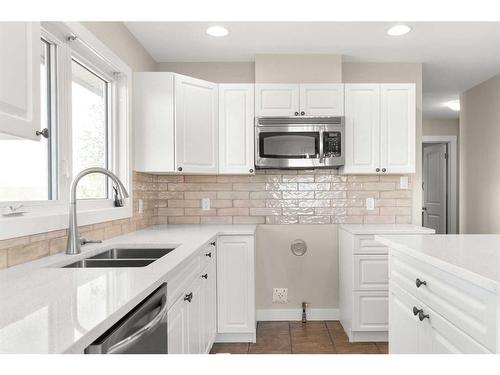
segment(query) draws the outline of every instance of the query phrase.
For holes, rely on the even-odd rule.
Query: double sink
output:
[[[141,249],[119,248],[113,248],[76,262],[63,266],[63,268],[110,268],[133,267],[144,267],[148,265],[171,252],[175,248],[155,248]]]

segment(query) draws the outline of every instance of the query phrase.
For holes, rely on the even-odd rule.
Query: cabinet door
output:
[[[134,74],[134,121],[137,125],[134,130],[135,153],[135,170],[143,172],[175,172],[174,151],[174,74],[159,72],[141,72]]]
[[[184,76],[175,75],[175,144],[176,168],[179,172],[188,173],[204,173],[213,174],[217,173],[218,145],[218,105],[217,84]]]
[[[187,303],[182,297],[168,310],[168,354],[188,354],[188,326]]]
[[[196,279],[187,290],[186,295],[192,293],[191,301],[186,301],[188,333],[188,354],[199,354],[203,352],[202,343],[202,318],[201,309],[202,303],[201,296],[201,283],[199,279]]]
[[[380,125],[379,121],[380,107],[380,85],[376,84],[347,84],[345,87],[345,165],[342,172],[347,173],[375,174],[380,166]]]
[[[429,308],[425,306],[424,311],[429,317],[422,322],[422,329],[425,333],[424,339],[421,343],[420,353],[427,354],[484,354],[491,353],[488,349],[484,347],[440,315]]]
[[[217,290],[218,320],[217,329],[218,333],[250,333],[255,332],[255,267],[254,236],[221,236],[218,238],[217,255]]]
[[[418,354],[421,347],[422,335],[422,325],[418,318],[413,312],[413,307],[420,309],[424,306],[416,299],[405,292],[394,284],[391,284],[389,295],[389,354]]]
[[[221,84],[219,87],[219,174],[253,174],[254,170],[254,84]]]
[[[344,116],[344,84],[300,84],[300,114],[307,116]]]
[[[387,291],[380,292],[365,291],[361,292],[353,292],[353,306],[352,329],[354,331],[387,331],[388,327],[388,295]]]
[[[201,310],[202,324],[202,353],[209,353],[215,339],[216,331],[216,262],[212,261],[201,274],[201,297],[202,305]]]
[[[380,127],[381,131],[380,139],[381,147],[381,154],[380,167],[386,169],[386,173],[415,173],[416,111],[416,101],[415,84],[381,84],[381,123]]]
[[[255,84],[255,116],[292,116],[299,115],[299,84]]]
[[[41,53],[40,26],[38,22],[0,22],[0,44],[2,48],[0,60],[0,133],[35,140],[39,140],[35,133],[40,127],[40,59]]]

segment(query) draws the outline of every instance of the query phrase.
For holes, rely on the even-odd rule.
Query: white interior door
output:
[[[0,55],[0,133],[28,139],[37,140],[41,138],[34,133],[40,128],[40,73],[41,51],[40,26],[38,22],[0,22],[0,44],[2,48]]]
[[[443,234],[447,233],[447,228],[446,224],[447,218],[447,201],[446,197],[447,187],[447,159],[446,161],[447,146],[444,142],[439,144],[430,144],[424,145],[423,152],[423,221],[423,226],[434,229],[438,233]]]

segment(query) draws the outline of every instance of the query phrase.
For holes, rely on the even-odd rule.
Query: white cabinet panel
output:
[[[382,84],[380,93],[381,97],[381,121],[380,125],[381,133],[380,141],[381,147],[381,168],[385,168],[387,173],[415,173],[416,111],[416,95],[415,84]]]
[[[388,290],[388,255],[354,255],[353,257],[354,261],[353,288],[363,290]]]
[[[38,22],[0,22],[0,43],[3,51],[0,55],[0,133],[35,140],[39,140],[35,133],[40,127],[40,63],[41,53],[40,26]]]
[[[134,134],[135,150],[135,170],[143,172],[175,172],[174,148],[174,74],[170,73],[150,72],[139,72],[134,74],[134,119],[135,129]]]
[[[355,331],[386,331],[388,328],[388,292],[353,292],[353,310],[355,313],[352,324]]]
[[[300,84],[300,115],[304,116],[344,116],[344,84]]]
[[[176,168],[179,172],[188,173],[204,173],[213,174],[217,173],[218,167],[217,163],[218,155],[218,93],[217,85],[213,83],[175,74],[175,144]]]
[[[201,284],[201,317],[202,321],[201,328],[202,331],[201,344],[202,353],[209,353],[210,350],[215,338],[216,330],[216,261],[211,261],[207,267],[202,272],[200,276]]]
[[[377,168],[380,168],[380,85],[376,84],[346,84],[345,89],[345,164],[343,170],[344,173],[378,173]]]
[[[218,333],[251,333],[255,332],[255,263],[254,236],[222,236],[218,238],[217,257],[217,286],[218,308]]]
[[[299,114],[299,84],[255,84],[255,116],[294,116]]]
[[[168,311],[168,354],[188,354],[188,322],[186,301],[180,297]]]
[[[219,87],[219,174],[254,174],[254,84],[221,84]]]
[[[201,283],[197,278],[187,291],[186,296],[191,295],[191,301],[186,301],[187,311],[188,337],[188,354],[198,354],[202,353],[202,319],[201,308],[202,304]]]

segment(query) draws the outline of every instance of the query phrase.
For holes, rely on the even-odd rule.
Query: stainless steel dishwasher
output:
[[[86,354],[167,354],[167,345],[168,341],[167,332],[167,285],[165,284],[158,288],[112,327],[91,344],[85,351]]]

